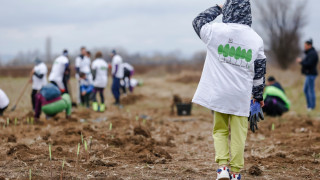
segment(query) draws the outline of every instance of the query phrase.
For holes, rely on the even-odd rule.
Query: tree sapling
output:
[[[60,179],[61,180],[63,179],[63,173],[65,161],[65,156],[62,162],[62,167]]]

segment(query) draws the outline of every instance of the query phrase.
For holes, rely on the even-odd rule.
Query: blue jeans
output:
[[[115,99],[116,103],[120,103],[120,79],[115,77],[113,77],[112,90],[113,95]]]
[[[304,87],[304,91],[306,98],[307,103],[307,107],[311,109],[315,109],[316,105],[316,101],[315,86],[315,81],[317,76],[313,75],[307,75],[306,78]]]

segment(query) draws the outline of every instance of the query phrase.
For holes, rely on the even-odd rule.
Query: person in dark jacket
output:
[[[306,97],[308,111],[311,111],[315,109],[316,105],[315,83],[316,78],[318,74],[317,69],[317,65],[319,60],[317,52],[313,46],[313,41],[312,39],[305,41],[305,55],[306,55],[304,59],[298,58],[296,61],[302,65],[302,72],[306,77],[304,88],[304,92]]]
[[[265,102],[265,107],[264,105],[263,110],[267,115],[272,116],[281,116],[281,115],[289,110],[291,104],[285,93],[285,92],[280,83],[276,81],[276,79],[272,76],[268,77],[267,86],[264,91],[263,97]]]
[[[276,77],[271,76],[269,78],[268,76],[267,85],[268,86],[272,86],[276,87],[284,92],[286,91],[282,88],[282,87],[280,83],[274,78]]]

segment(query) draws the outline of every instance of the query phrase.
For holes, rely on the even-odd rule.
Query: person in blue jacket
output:
[[[83,103],[82,105],[88,108],[90,107],[90,100],[91,94],[94,88],[93,85],[91,85],[89,80],[87,78],[85,73],[80,73],[80,88],[81,98],[81,102]]]

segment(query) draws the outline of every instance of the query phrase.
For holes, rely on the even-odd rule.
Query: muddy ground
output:
[[[47,121],[43,115],[40,124],[31,124],[30,101],[29,95],[31,92],[30,87],[15,112],[5,112],[5,118],[0,120],[0,179],[28,179],[30,168],[32,173],[32,179],[59,179],[63,171],[63,179],[215,179],[217,165],[214,161],[214,149],[212,135],[212,129],[213,119],[210,111],[197,105],[193,106],[192,116],[186,117],[179,117],[171,114],[170,105],[174,94],[179,94],[184,98],[191,98],[197,85],[195,79],[199,78],[199,71],[189,84],[183,77],[187,73],[189,78],[191,71],[176,75],[168,75],[150,74],[137,77],[144,80],[144,85],[135,89],[135,93],[123,99],[124,108],[120,109],[111,105],[113,101],[110,91],[106,88],[107,104],[107,111],[103,113],[96,113],[83,107],[74,108],[71,120],[66,120],[63,113]],[[267,117],[265,121],[261,122],[258,134],[249,132],[246,145],[245,156],[245,167],[242,172],[244,179],[320,179],[320,117],[318,113],[309,114],[300,112],[304,105],[298,103],[292,111],[278,118]],[[16,99],[26,79],[22,78],[0,78],[0,87],[7,92],[12,101]],[[52,159],[50,162],[49,151],[49,144],[52,144]],[[87,144],[87,152],[81,138],[81,133]],[[77,158],[77,147],[80,142],[80,153]],[[62,163],[65,158],[65,164],[62,172]],[[11,120],[7,126],[7,116]],[[291,95],[294,90],[288,89]],[[15,118],[18,118],[15,126]]]

